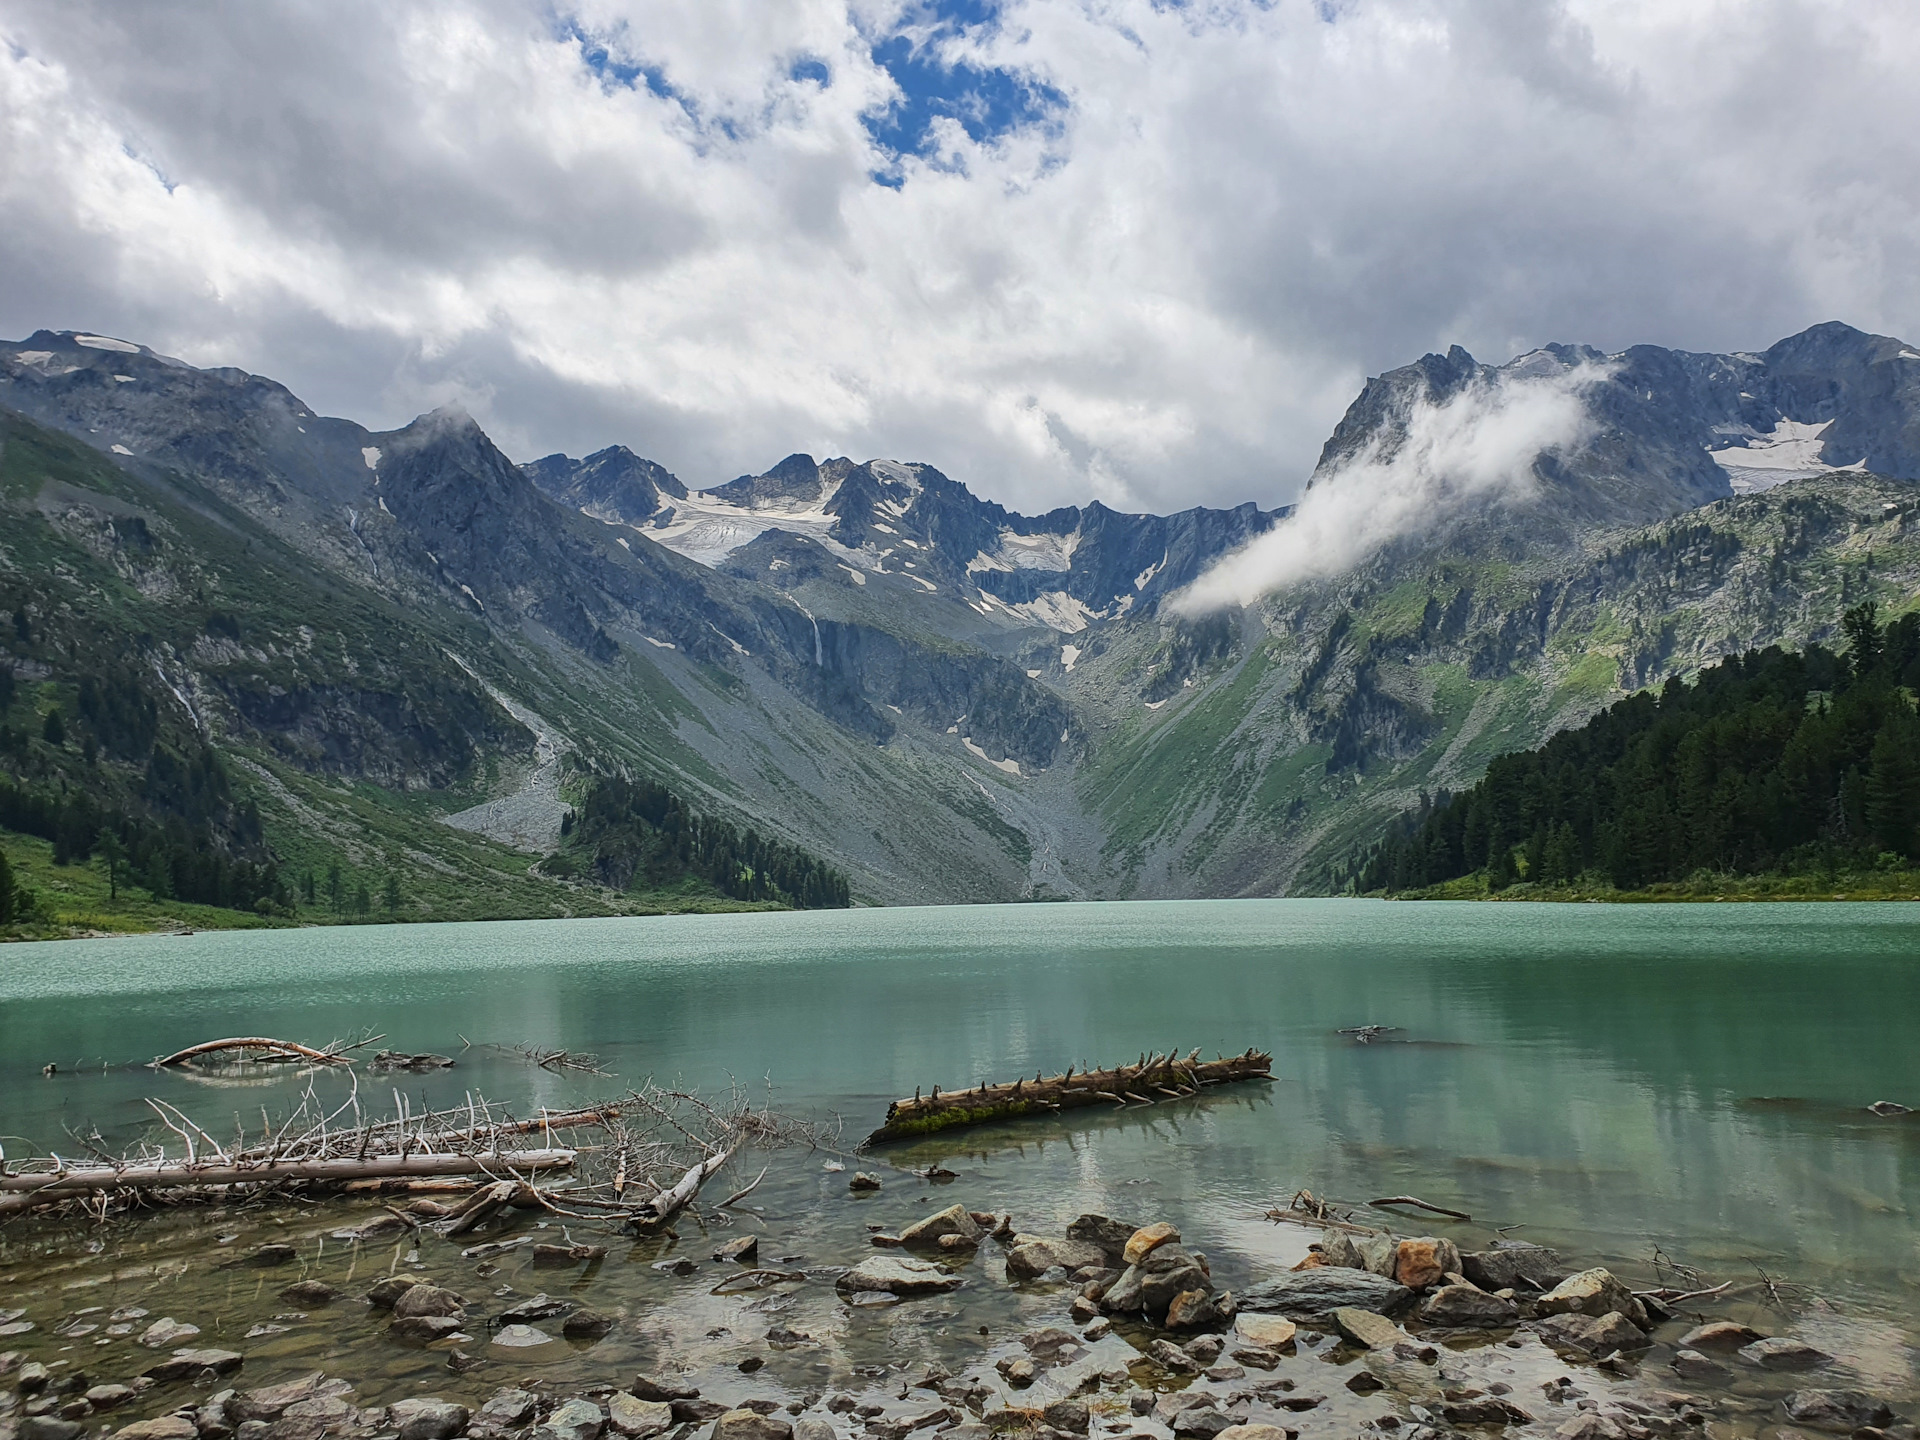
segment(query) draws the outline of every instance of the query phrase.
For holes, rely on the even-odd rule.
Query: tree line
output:
[[[562,850],[543,864],[549,873],[572,874],[585,870],[601,883],[617,890],[668,888],[694,876],[728,896],[741,901],[771,901],[799,908],[846,908],[851,902],[847,876],[803,849],[716,818],[699,815],[665,787],[650,781],[598,776],[591,781],[579,803],[562,821]]]
[[[1812,645],[1800,654],[1769,646],[1702,670],[1691,685],[1673,677],[1659,690],[1632,695],[1536,750],[1501,755],[1471,790],[1427,796],[1335,877],[1360,893],[1404,891],[1482,873],[1495,890],[1515,883],[1605,882],[1627,891],[1705,871],[1736,875],[1832,873],[1840,868],[1899,867],[1920,860],[1920,722],[1913,694],[1920,689],[1920,612],[1883,626],[1870,602],[1845,612],[1843,655]]]

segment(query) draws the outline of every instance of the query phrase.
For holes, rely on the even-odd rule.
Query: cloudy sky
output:
[[[1752,349],[1825,318],[1920,338],[1920,8],[1906,0],[448,0],[0,0],[0,334],[80,327],[140,340],[200,364],[235,364],[282,379],[314,406],[382,428],[459,399],[515,458],[624,442],[704,486],[799,451],[927,460],[993,498],[1030,510],[1097,497],[1127,509],[1291,499],[1363,377],[1456,341],[1494,361],[1551,340]]]

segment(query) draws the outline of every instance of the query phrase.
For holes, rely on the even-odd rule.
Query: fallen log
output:
[[[964,1090],[942,1092],[936,1087],[930,1096],[897,1100],[889,1104],[885,1123],[862,1143],[868,1145],[922,1136],[953,1127],[974,1125],[1092,1105],[1115,1106],[1117,1096],[1141,1105],[1156,1104],[1138,1091],[1159,1088],[1178,1099],[1209,1086],[1239,1081],[1271,1079],[1271,1055],[1250,1048],[1244,1054],[1202,1062],[1195,1051],[1183,1057],[1174,1053],[1143,1055],[1137,1064],[1104,1070],[1018,1080],[1007,1084],[985,1084]]]
[[[165,1162],[149,1165],[67,1167],[43,1172],[0,1174],[0,1215],[82,1195],[114,1191],[292,1183],[306,1184],[399,1177],[428,1177],[466,1175],[503,1176],[513,1172],[571,1168],[577,1155],[573,1150],[552,1149],[486,1154],[417,1154],[302,1160],[218,1163]]]
[[[352,1064],[351,1059],[342,1053],[315,1049],[298,1043],[279,1040],[268,1037],[233,1037],[194,1045],[152,1062],[153,1069],[171,1067],[203,1055],[239,1049],[260,1051],[281,1058],[302,1057],[318,1063],[333,1064]]]

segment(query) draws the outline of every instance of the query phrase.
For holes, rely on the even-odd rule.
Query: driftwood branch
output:
[[[632,1223],[643,1228],[657,1228],[667,1223],[696,1197],[702,1185],[730,1161],[739,1144],[737,1140],[725,1150],[712,1154],[689,1169],[675,1186],[653,1197],[635,1209]]]
[[[1464,1221],[1471,1222],[1471,1215],[1445,1207],[1433,1204],[1412,1196],[1403,1195],[1377,1199],[1367,1202],[1374,1207],[1397,1206],[1406,1206]]]
[[[762,1171],[745,1187],[737,1191],[721,1202],[718,1208],[728,1208],[743,1199],[755,1190],[764,1178],[770,1167],[763,1167]]]
[[[326,1064],[351,1064],[350,1060],[340,1052],[315,1049],[295,1042],[283,1041],[267,1037],[235,1037],[196,1044],[152,1062],[153,1068],[165,1068],[184,1063],[200,1056],[231,1050],[254,1050],[289,1058],[299,1057]]]

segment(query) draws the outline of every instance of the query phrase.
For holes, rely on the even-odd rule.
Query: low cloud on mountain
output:
[[[1366,374],[1455,342],[1495,359],[1550,340],[1744,349],[1833,316],[1894,335],[1920,331],[1919,14],[1897,0],[1193,0],[790,0],[578,0],[342,0],[324,5],[227,0],[189,7],[73,2],[0,6],[0,333],[69,326],[134,337],[194,361],[274,373],[320,407],[381,428],[457,399],[519,458],[623,442],[704,486],[795,452],[921,458],[1028,512],[1093,496],[1128,509],[1294,499],[1320,441]]]
[[[1609,373],[1604,364],[1587,363],[1543,374],[1495,373],[1475,379],[1440,403],[1424,396],[1415,400],[1406,419],[1404,437],[1375,436],[1359,453],[1316,478],[1292,514],[1272,530],[1219,561],[1170,603],[1176,612],[1192,616],[1252,601],[1288,585],[1340,575],[1396,539],[1434,533],[1456,518],[1487,507],[1522,504],[1539,497],[1534,465],[1544,455],[1573,450],[1594,431],[1595,423],[1583,396]]]

